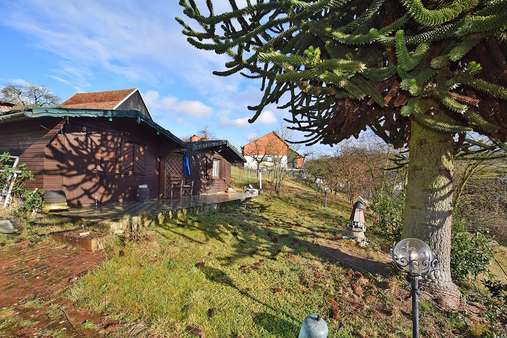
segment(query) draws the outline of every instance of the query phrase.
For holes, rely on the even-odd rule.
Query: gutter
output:
[[[73,109],[51,108],[33,108],[33,109],[12,113],[4,115],[0,115],[0,124],[2,123],[13,122],[33,118],[49,117],[58,118],[72,117],[77,118],[102,118],[112,120],[113,118],[136,119],[138,123],[143,123],[152,129],[155,134],[165,137],[185,149],[185,143],[180,139],[169,131],[141,114],[140,112],[133,110],[110,110],[88,109]]]

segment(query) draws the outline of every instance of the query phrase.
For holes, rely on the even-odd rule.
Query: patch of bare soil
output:
[[[74,305],[60,297],[61,292],[74,281],[103,261],[105,257],[102,252],[93,252],[74,247],[51,240],[47,240],[33,245],[27,241],[5,247],[0,249],[0,320],[8,324],[2,325],[0,335],[19,337],[50,336],[57,334],[67,337],[100,336],[110,331],[115,330],[118,325],[86,311],[77,309]]]

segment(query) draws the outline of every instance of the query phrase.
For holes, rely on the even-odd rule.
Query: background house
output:
[[[15,105],[9,102],[1,101],[0,102],[0,115],[9,111],[13,109]]]
[[[133,89],[128,89],[99,92],[77,93],[71,97],[61,105],[62,108],[73,109],[92,109],[115,110],[134,110],[139,112],[147,119],[152,120],[151,116],[145,103],[138,89],[132,88]]]
[[[265,168],[269,168],[278,163],[282,168],[291,169],[302,169],[304,162],[304,157],[289,147],[290,146],[274,131],[255,139],[242,147],[242,152],[246,162],[245,167],[252,169]]]

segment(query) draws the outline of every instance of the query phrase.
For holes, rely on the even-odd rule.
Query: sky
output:
[[[227,58],[210,52],[201,51],[188,44],[175,17],[183,16],[177,0],[88,0],[84,1],[68,0],[0,0],[0,39],[2,46],[0,57],[0,86],[8,84],[34,84],[46,86],[63,100],[69,98],[73,93],[131,88],[139,88],[155,121],[178,136],[187,137],[205,128],[217,139],[228,139],[239,148],[253,138],[281,128],[283,117],[289,117],[289,112],[280,110],[273,106],[268,107],[253,125],[246,120],[253,115],[246,106],[258,104],[261,94],[258,82],[238,75],[230,77],[219,77],[212,74],[212,70],[223,70]],[[334,152],[332,148],[322,145],[298,150],[303,153],[320,154]],[[228,0],[214,1],[216,12],[229,10]],[[300,140],[304,135],[292,132],[290,140]]]

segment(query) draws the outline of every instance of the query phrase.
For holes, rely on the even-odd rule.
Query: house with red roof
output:
[[[0,102],[0,114],[6,113],[7,112],[13,109],[15,105],[9,102],[1,101]]]
[[[245,167],[255,169],[267,168],[272,167],[275,163],[279,163],[283,168],[290,169],[302,169],[304,162],[304,157],[290,147],[288,143],[275,132],[274,131],[252,140],[247,144],[242,147],[242,152],[246,162]]]

